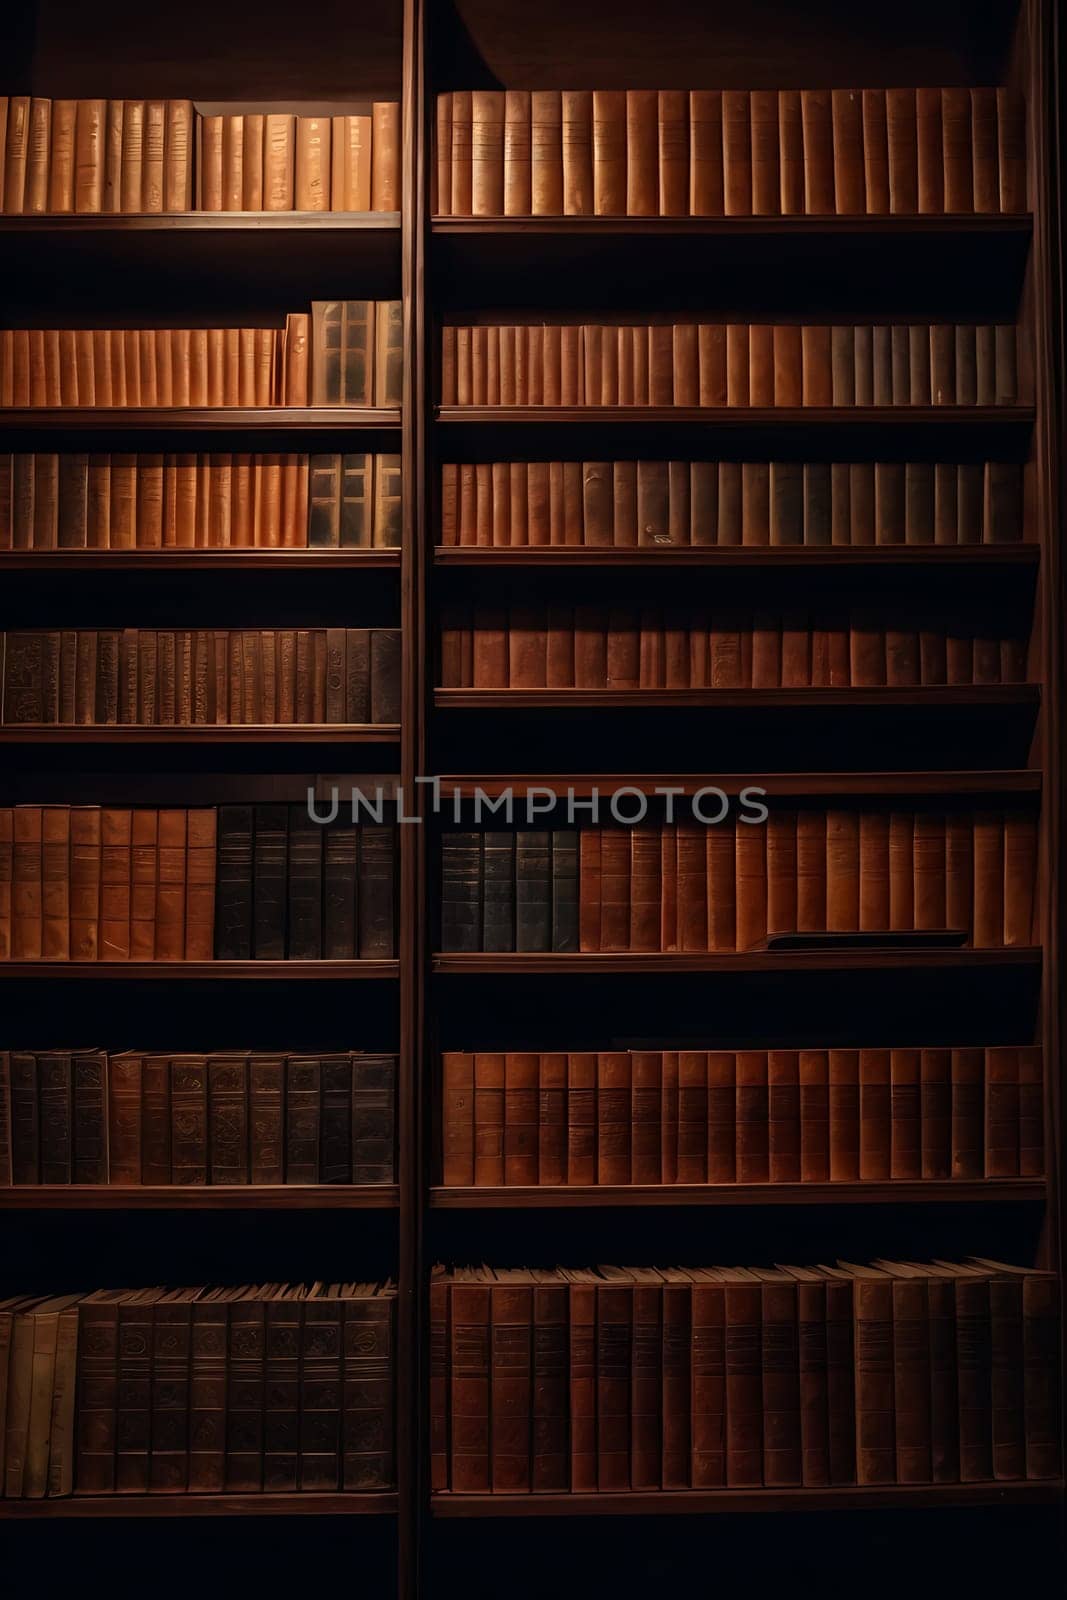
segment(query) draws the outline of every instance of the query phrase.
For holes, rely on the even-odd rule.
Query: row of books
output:
[[[862,687],[1024,682],[1026,678],[1026,639],[1005,634],[1007,618],[956,616],[946,621],[943,611],[900,611],[899,606],[857,607],[831,602],[817,612],[771,605],[717,613],[695,606],[610,609],[592,605],[516,606],[506,610],[452,606],[441,611],[441,658],[443,687],[632,689],[639,688],[756,688],[845,686]]]
[[[928,462],[670,461],[618,460],[610,462],[511,461],[443,464],[441,482],[441,543],[447,547],[582,546],[644,547],[735,546],[856,546],[906,544],[969,545],[1020,541],[1024,533],[1023,468],[1016,462]]]
[[[309,818],[304,804],[257,806],[254,841],[251,806],[158,809],[52,805],[0,807],[0,884],[6,892],[0,894],[0,958],[24,961],[167,961],[227,959],[319,959],[392,958],[395,953],[395,844],[391,823],[320,825]]]
[[[393,211],[399,209],[399,104],[377,101],[368,115],[307,116],[273,113],[202,115],[186,99],[154,100],[55,99],[0,95],[0,208],[5,214],[148,213],[204,211]]]
[[[362,628],[166,630],[129,628],[0,633],[0,659],[3,663],[0,723],[7,725],[136,726],[340,724],[398,724],[400,715],[400,631]]]
[[[443,1181],[446,1186],[547,1186],[845,1182],[1040,1177],[1044,1170],[1042,1050],[1028,1047],[719,1050],[715,1049],[545,1052],[445,1052],[443,1059]]]
[[[264,1052],[190,1052],[0,1051],[0,1185],[230,1185],[389,1184],[395,1180],[396,1056],[347,1052],[316,1055]]]
[[[52,1296],[22,1295],[0,1301],[0,1462],[5,1497],[307,1491],[378,1491],[394,1484],[394,1412],[395,1286],[386,1282],[101,1290]]]
[[[456,216],[706,216],[1024,212],[1026,208],[1025,108],[1021,96],[1002,87],[892,89],[455,91],[436,100],[436,212]]]
[[[289,313],[282,328],[0,329],[0,407],[142,407],[399,406],[401,399],[401,302],[326,302],[312,302],[311,313]]]
[[[1033,943],[1037,824],[1031,812],[775,808],[765,824],[752,821],[574,829],[444,833],[442,844],[442,949],[448,951],[714,952],[750,950],[777,933],[954,931],[978,948]]]
[[[310,547],[395,548],[401,543],[401,468],[398,454],[200,453],[0,453],[0,550],[300,548]]]
[[[437,1269],[431,1281],[431,1442],[433,1487],[458,1493],[619,1492],[638,1490],[944,1483],[1055,1478],[1060,1471],[1059,1286],[1053,1273],[972,1257],[964,1263],[877,1261],[871,1265],[675,1268],[508,1269],[488,1267]]]
[[[680,322],[651,323],[446,325],[442,330],[441,403],[446,406],[671,406],[694,407],[1010,406],[1020,402],[1014,325],[880,323],[854,325]]]

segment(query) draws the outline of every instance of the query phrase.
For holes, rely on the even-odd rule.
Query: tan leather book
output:
[[[158,851],[156,917],[156,960],[171,961],[183,959],[185,950],[185,889],[187,814],[185,810],[168,808],[158,811]]]
[[[561,93],[563,185],[563,208],[566,215],[590,216],[594,214],[593,143],[593,97],[591,91],[565,91]]]
[[[332,152],[331,207],[335,211],[358,212],[372,210],[372,156],[378,149],[372,141],[372,118],[365,115],[345,115],[333,117],[331,148]],[[379,209],[396,209],[396,206],[383,206]]]
[[[827,407],[832,404],[833,392],[830,329],[824,326],[806,325],[801,329],[802,371],[802,405]]]
[[[388,212],[399,211],[401,204],[400,139],[400,105],[394,101],[373,102],[371,120],[371,189],[370,210]]]
[[[1008,811],[1004,818],[1004,915],[1003,942],[1008,945],[1029,945],[1034,943],[1034,914],[1037,850],[1037,832],[1035,818],[1022,813]]]
[[[227,114],[222,118],[221,189],[221,211],[240,211],[244,209],[245,183],[244,170],[245,138],[245,117],[240,114]]]
[[[1027,210],[1026,139],[1025,105],[1022,97],[1017,91],[1007,88],[996,88],[999,192],[999,209],[1005,213],[1018,213]]]
[[[1003,945],[1005,924],[1004,911],[1005,880],[1004,819],[998,814],[979,811],[974,814],[973,823],[974,898],[973,907],[973,942],[976,948]]]
[[[837,214],[863,214],[866,210],[865,180],[863,162],[863,132],[862,95],[860,91],[845,89],[834,89],[831,94],[831,105],[835,207]]]
[[[103,208],[104,168],[104,130],[106,102],[100,99],[78,100],[75,137],[75,211],[82,213],[99,213]]]
[[[533,215],[563,215],[562,103],[560,91],[544,90],[531,92],[531,186]],[[455,214],[461,214],[457,204],[455,166],[453,172],[453,204]],[[462,214],[471,214],[469,207]],[[455,122],[452,135],[455,141]]]
[[[309,359],[310,319],[306,313],[287,314],[284,335],[284,392],[281,404],[299,407],[314,403],[309,397]]]
[[[123,961],[130,959],[131,855],[132,839],[132,813],[129,809],[104,807],[101,814],[100,960]]]
[[[750,103],[748,91],[732,90],[722,91],[724,186],[724,209],[726,215],[750,215],[752,211],[752,163]]]
[[[890,193],[886,95],[885,89],[864,89],[862,93],[866,212],[871,215],[887,215],[890,211]]]
[[[455,90],[451,96],[451,216],[471,216],[472,210],[472,91]]]
[[[49,99],[32,98],[30,105],[26,142],[25,184],[23,210],[28,214],[43,213],[49,209],[49,181],[52,121],[52,103]]]
[[[773,407],[775,403],[775,392],[774,327],[767,323],[752,323],[749,329],[749,404],[759,407]]]
[[[431,210],[434,215],[447,216],[452,215],[452,94],[444,93],[436,96],[435,115],[435,138]]]
[[[198,112],[196,123],[197,148],[195,165],[196,179],[196,209],[206,211],[223,211],[224,171],[223,135],[225,118],[221,115],[203,115]]]
[[[192,209],[194,192],[193,180],[194,118],[192,103],[188,100],[167,100],[165,104],[165,123],[163,209],[167,212],[184,212]]]
[[[98,959],[101,880],[101,811],[98,806],[71,807],[70,830],[71,852],[70,877],[70,958],[75,961],[94,960]]]
[[[189,810],[187,825],[187,849],[185,879],[185,917],[184,956],[190,960],[211,960],[214,954],[214,923],[217,813],[214,807]]]
[[[594,91],[592,107],[593,211],[598,216],[620,216],[626,214],[627,166],[627,128],[625,92],[620,90]]]
[[[166,119],[166,108],[163,100],[150,100],[145,103],[144,113],[142,177],[141,181],[140,210],[146,213],[160,213],[164,210]]]
[[[263,210],[281,211],[294,209],[295,200],[295,167],[296,119],[292,114],[266,113],[264,120],[264,145]]]
[[[689,168],[690,160],[689,94],[683,90],[660,90],[658,97],[658,122],[659,214],[663,216],[684,216],[689,214],[690,178]]]
[[[22,95],[9,97],[7,108],[7,125],[4,172],[4,200],[3,209],[6,214],[21,214],[25,211],[26,180],[30,134],[31,98]]]
[[[626,213],[631,216],[655,216],[659,211],[658,96],[655,90],[626,90],[627,190]]]
[[[695,216],[720,216],[724,214],[724,159],[722,94],[720,90],[693,90],[690,94],[690,183],[689,212]]]
[[[331,151],[330,147],[331,123],[329,118],[314,116],[297,116],[295,132],[295,209],[299,211],[321,211],[329,209],[330,194]]]
[[[749,96],[752,179],[752,213],[756,215],[774,215],[779,213],[781,204],[778,93],[773,90],[752,90]]]
[[[105,214],[116,214],[122,211],[122,173],[125,102],[121,100],[108,100],[105,104],[102,137],[103,150],[102,157],[103,166],[102,209]]]
[[[120,209],[124,213],[134,213],[142,210],[142,195],[144,160],[145,102],[140,100],[124,101],[121,164]]]
[[[825,215],[834,213],[834,163],[832,110],[830,90],[802,90],[800,95],[804,159],[804,186],[805,212],[810,215]]]

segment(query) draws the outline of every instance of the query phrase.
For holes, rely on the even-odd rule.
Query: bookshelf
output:
[[[59,0],[38,0],[32,21],[7,24],[11,92],[301,104],[388,95],[402,103],[400,212],[0,217],[0,280],[16,326],[36,326],[61,289],[71,326],[120,307],[130,326],[268,313],[330,295],[401,299],[404,317],[400,408],[30,408],[0,412],[5,450],[400,451],[403,499],[401,549],[0,550],[2,625],[46,626],[50,602],[69,615],[84,582],[116,613],[151,595],[160,608],[205,600],[269,627],[275,604],[320,626],[337,623],[366,575],[357,606],[403,632],[400,723],[371,725],[0,728],[18,766],[0,799],[57,803],[289,803],[390,767],[417,823],[399,827],[397,958],[365,961],[3,962],[0,979],[13,1036],[47,1042],[41,1009],[60,1006],[110,1046],[121,1007],[157,1049],[212,1043],[356,1048],[365,1018],[372,1047],[398,1053],[396,1185],[21,1187],[0,1190],[3,1226],[26,1242],[34,1229],[65,1228],[99,1283],[144,1260],[155,1224],[186,1229],[177,1280],[162,1253],[151,1270],[168,1281],[238,1281],[253,1229],[261,1278],[342,1278],[359,1277],[364,1250],[396,1281],[396,1493],[98,1496],[0,1502],[2,1520],[129,1523],[106,1534],[111,1558],[154,1519],[210,1518],[237,1551],[244,1519],[277,1518],[281,1555],[306,1577],[311,1518],[362,1518],[352,1537],[402,1600],[449,1594],[452,1571],[473,1574],[472,1600],[495,1593],[484,1574],[514,1570],[519,1520],[567,1518],[575,1583],[689,1582],[692,1549],[664,1528],[714,1514],[728,1541],[731,1515],[782,1514],[793,1550],[826,1537],[862,1553],[867,1513],[953,1544],[961,1517],[1002,1517],[1041,1550],[1052,1548],[1063,1480],[491,1495],[430,1490],[431,1268],[434,1261],[569,1262],[666,1259],[772,1261],[783,1229],[794,1261],[942,1253],[985,1253],[1062,1270],[1061,1146],[1063,703],[1060,441],[1063,363],[1058,14],[1051,0],[904,0],[859,10],[826,0],[809,26],[776,0],[730,11],[684,0],[522,8],[484,0],[401,0],[357,10],[326,0],[310,28],[288,0],[217,7],[191,0],[180,37],[149,13],[132,30],[119,0],[77,17]],[[1033,943],[990,948],[644,953],[446,951],[440,947],[441,833],[470,817],[476,797],[550,792],[557,826],[566,791],[740,788],[755,780],[770,798],[841,807],[920,804],[1039,811],[1039,902]],[[1042,1045],[1047,1176],[808,1183],[445,1186],[441,1179],[442,1055],[450,1049],[596,1051],[614,1042],[861,1047],[872,1016],[892,1017],[903,1045]],[[1030,146],[1027,209],[1017,214],[682,217],[453,217],[432,209],[436,94],[468,88],[558,89],[594,78],[606,88],[1011,83],[1027,91]],[[1032,619],[1026,682],[813,689],[501,689],[441,686],[439,618],[457,598],[507,605],[530,584],[539,596],[670,603],[697,587],[781,583],[805,603],[827,584],[860,594],[928,586],[935,608],[982,589]],[[595,311],[803,319],[1016,322],[1031,353],[1027,400],[1007,406],[451,406],[439,404],[442,327],[589,317]],[[443,464],[593,458],[1021,463],[1026,479],[1024,539],[1012,544],[636,547],[441,545]],[[457,810],[437,817],[418,776],[440,777]],[[115,1244],[114,1224],[129,1227],[139,1255]],[[515,1596],[537,1592],[536,1559]]]

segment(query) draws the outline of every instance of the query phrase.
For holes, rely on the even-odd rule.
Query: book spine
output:
[[[761,1300],[762,1354],[763,1474],[763,1482],[768,1487],[798,1485],[802,1482],[802,1438],[796,1283],[763,1282]]]
[[[488,1284],[454,1283],[450,1287],[450,1338],[451,1489],[458,1493],[487,1493],[491,1491],[490,1456],[490,1289]],[[574,1414],[572,1400],[572,1431]]]

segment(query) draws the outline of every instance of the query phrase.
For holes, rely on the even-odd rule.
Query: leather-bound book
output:
[[[865,931],[883,930],[890,928],[890,818],[885,812],[860,812],[858,845],[859,853],[859,929]]]
[[[832,809],[826,812],[826,837],[827,929],[831,931],[850,931],[860,927],[860,816],[855,811]]]
[[[12,957],[17,960],[41,959],[43,934],[42,881],[42,808],[20,805],[14,808],[12,900]]]
[[[896,1444],[894,1422],[895,1379],[893,1329],[893,1279],[878,1268],[839,1264],[852,1279],[855,1362],[856,1480],[861,1486],[894,1483],[896,1471]]]
[[[532,208],[531,177],[531,96],[528,91],[506,90],[504,96],[503,144],[503,212],[509,216],[529,216]],[[450,173],[446,174],[441,152],[442,122],[438,120],[438,170],[441,175],[439,182],[448,181],[450,191]],[[450,193],[438,203],[442,215],[450,212]],[[451,97],[443,96],[440,101]]]
[[[920,1170],[922,1178],[945,1179],[952,1176],[952,1052],[946,1049],[925,1048],[920,1051]]]
[[[593,96],[591,91],[564,90],[561,94],[563,189],[563,214],[585,216],[594,214]]]
[[[560,91],[540,90],[531,92],[531,179],[532,211],[534,215],[561,216],[563,212],[562,103]],[[454,214],[460,214],[456,202],[454,166],[453,189]]]
[[[453,833],[446,833],[442,841],[442,948],[446,951],[477,951],[483,949],[482,894],[482,836],[476,833]]]
[[[506,1184],[536,1185],[538,1180],[538,1094],[539,1068],[537,1054],[524,1052],[508,1052],[505,1057],[504,1102],[504,1180]]]
[[[149,1176],[150,1147],[148,1118],[152,1109],[150,1102],[150,1072],[155,1070],[157,1058],[145,1058],[145,1182],[174,1182],[180,1186],[207,1183],[208,1110],[207,1087],[207,1063],[205,1057],[183,1056],[160,1062],[160,1086],[169,1090],[169,1143],[170,1179]]]
[[[151,1441],[148,1488],[150,1493],[185,1493],[188,1487],[189,1463],[189,1378],[191,1351],[192,1305],[199,1291],[195,1289],[177,1289],[166,1292],[154,1309],[153,1328],[151,1413]]]
[[[691,90],[689,98],[690,179],[689,213],[694,216],[722,216],[724,211],[724,167],[722,90]]]
[[[1056,1276],[1050,1272],[1035,1272],[1026,1275],[1023,1288],[1023,1345],[1025,1444],[1026,1472],[1029,1479],[1055,1477],[1061,1469],[1062,1454],[1060,1445],[1061,1385],[1058,1353],[1060,1346],[1060,1291]]]
[[[984,1130],[985,1176],[993,1178],[1014,1177],[1019,1176],[1019,1050],[1014,1047],[993,1047],[985,1051],[985,1115]]]
[[[838,214],[862,214],[866,209],[863,157],[863,112],[861,91],[835,88],[831,93],[832,135],[835,209]]]
[[[358,954],[357,923],[358,893],[358,854],[359,834],[350,824],[340,824],[327,828],[324,839],[323,888],[323,952],[326,959],[354,959]]]
[[[890,213],[890,199],[886,91],[882,89],[864,89],[862,94],[865,180],[866,210],[869,215],[885,215]]]
[[[10,1052],[10,1100],[12,1180],[15,1185],[40,1183],[40,1112],[37,1081],[37,1065],[35,1055],[24,1052]]]
[[[735,830],[736,914],[736,949],[743,951],[751,948],[767,935],[767,837],[764,828],[759,825],[740,823]]]
[[[471,166],[472,170],[472,214],[476,216],[498,216],[504,213],[504,96],[502,91],[476,90],[471,94],[472,114]]]
[[[989,1285],[991,1353],[992,1462],[994,1479],[1018,1480],[1026,1478],[1025,1437],[1023,1305],[1024,1277],[1013,1272],[992,1275]]]
[[[450,1487],[450,1382],[451,1360],[450,1335],[451,1283],[442,1264],[436,1264],[431,1268],[428,1294],[429,1308],[429,1358],[428,1365],[430,1484],[433,1493],[447,1491]]]
[[[663,1290],[663,1420],[664,1428],[663,1487],[719,1488],[726,1482],[725,1436],[726,1400],[725,1335],[725,1287],[715,1272],[695,1268],[661,1272],[666,1281]],[[682,1384],[688,1380],[682,1408]]]
[[[659,1184],[662,1176],[662,1052],[633,1050],[630,1054],[631,1070],[631,1160],[630,1181],[635,1184]]]
[[[262,1488],[264,1387],[266,1354],[265,1291],[247,1290],[230,1294],[226,1382],[226,1432],[225,1483],[227,1492],[259,1492]],[[316,1382],[325,1363],[316,1359],[321,1347],[305,1339],[302,1395],[306,1408],[302,1419],[305,1438],[317,1444],[318,1406],[328,1400]],[[337,1479],[324,1470],[322,1480],[310,1471],[302,1480],[302,1488],[337,1487]],[[337,1314],[331,1305],[325,1314],[331,1321]]]
[[[831,1113],[830,1062],[828,1052],[823,1050],[801,1050],[798,1054],[799,1107],[799,1182],[827,1182],[833,1175],[831,1168]]]
[[[552,908],[551,835],[545,830],[521,830],[516,835],[516,949],[520,951],[546,951],[552,949]]]
[[[740,1184],[763,1183],[769,1181],[769,1139],[768,1072],[767,1051],[743,1050],[736,1052],[736,1182]]]
[[[986,1175],[984,1148],[984,1117],[986,1062],[986,1051],[974,1048],[958,1048],[951,1051],[951,1177],[963,1179],[976,1179]]]
[[[361,825],[359,833],[358,926],[358,953],[361,959],[391,959],[396,953],[396,847],[395,826],[391,823]]]
[[[475,1137],[474,1183],[480,1186],[503,1185],[505,1178],[504,1153],[506,1056],[498,1053],[479,1052],[474,1059],[474,1115]]]
[[[320,1129],[319,1182],[324,1183],[348,1183],[352,1181],[352,1061],[349,1055],[325,1055],[320,1058]]]
[[[753,207],[750,97],[748,91],[728,89],[722,91],[723,150],[724,170],[724,207],[726,215],[751,215]]]
[[[892,1177],[891,1138],[891,1051],[882,1049],[860,1049],[859,1056],[860,1151],[859,1176],[862,1180],[884,1181]]]
[[[169,808],[159,810],[157,827],[158,853],[156,908],[156,960],[175,961],[184,959],[186,952],[186,880],[188,813],[182,809]]]
[[[482,1282],[476,1268],[454,1276],[450,1284],[449,1330],[450,1348],[451,1489],[457,1493],[488,1493],[492,1487],[490,1464],[491,1395],[490,1382],[490,1285],[487,1278]]]
[[[345,1490],[382,1490],[395,1484],[393,1373],[395,1340],[395,1290],[392,1284],[376,1286],[372,1292],[344,1296],[343,1364],[342,1479]]]
[[[78,1396],[75,1448],[75,1495],[109,1494],[114,1492],[118,1361],[118,1308],[125,1292],[100,1290],[87,1295],[78,1308],[77,1384]]]
[[[690,152],[689,93],[684,90],[660,90],[658,96],[658,214],[662,216],[683,216],[689,214],[690,178],[689,170]]]
[[[653,952],[661,948],[660,934],[662,885],[660,850],[660,832],[657,828],[635,827],[629,830],[630,856],[629,887],[630,911],[629,932],[623,948],[635,951]]]
[[[917,128],[916,119],[916,94],[914,89],[886,89],[885,94],[887,132],[889,190],[889,210],[895,214],[914,214],[918,208]]]
[[[572,1186],[591,1185],[597,1181],[597,1093],[598,1057],[592,1053],[570,1052],[567,1058],[567,1150],[566,1183]]]
[[[1019,1177],[1040,1177],[1044,1172],[1044,1118],[1043,1114],[1044,1092],[1043,1061],[1041,1047],[1019,1047],[1018,1055],[1019,1087]]]
[[[624,1272],[611,1268],[600,1268],[595,1290],[596,1306],[595,1351],[596,1355],[597,1489],[601,1492],[627,1491],[630,1486],[631,1369],[633,1328],[633,1289]]]
[[[217,959],[241,960],[250,958],[254,951],[254,911],[253,807],[249,806],[221,806],[219,810],[218,830],[216,931],[215,954]],[[161,831],[165,813],[160,813]]]
[[[1026,210],[1026,127],[1023,97],[1016,90],[998,87],[996,91],[999,191],[999,209],[1005,213],[1018,213]]]
[[[190,1492],[219,1493],[225,1487],[228,1320],[230,1295],[224,1290],[207,1290],[193,1302],[191,1309],[189,1384],[189,1450],[188,1483]]]
[[[821,90],[801,90],[800,102],[803,142],[804,210],[809,215],[833,214],[835,206],[834,142],[830,91]]]
[[[726,1484],[730,1487],[760,1486],[763,1481],[763,1412],[761,1284],[756,1275],[742,1268],[718,1269],[716,1275],[725,1285]]]
[[[285,955],[288,814],[286,807],[265,804],[254,807],[254,838],[251,895],[251,948],[246,952],[258,959],[283,959]],[[223,827],[227,807],[223,809]]]
[[[543,1053],[537,1057],[536,1156],[536,1182],[541,1185],[559,1185],[567,1182],[567,1056],[562,1053]]]
[[[801,215],[805,212],[804,193],[804,153],[801,93],[795,89],[777,91],[780,193],[778,208],[783,215]]]
[[[354,1055],[352,1062],[352,1183],[389,1183],[395,1181],[396,1155],[396,1057]]]
[[[211,960],[214,952],[214,912],[216,892],[217,830],[217,810],[213,807],[190,809],[187,814],[187,847],[185,869],[185,930],[184,957],[190,960]]]
[[[625,1271],[632,1284],[632,1345],[630,1411],[630,1468],[629,1487],[633,1490],[659,1490],[663,1480],[662,1444],[663,1440],[663,1280],[655,1268],[629,1268]]]
[[[1006,945],[1028,945],[1034,942],[1033,923],[1037,842],[1036,824],[1033,817],[1018,812],[1007,812],[1004,818],[1003,850],[1004,860],[1004,908],[1003,941]]]
[[[139,1291],[119,1304],[115,1484],[117,1494],[145,1493],[148,1489],[151,1422],[151,1397],[154,1305],[164,1291],[158,1288]]]
[[[47,1052],[37,1056],[37,1086],[40,1126],[40,1183],[47,1185],[66,1185],[72,1181],[72,1160],[73,1092],[71,1055],[65,1052]]]
[[[891,1115],[890,1176],[895,1179],[919,1179],[922,1175],[921,1120],[921,1054],[920,1050],[896,1048],[890,1051],[890,1099]]]
[[[71,1181],[76,1184],[102,1184],[108,1182],[108,1117],[107,1113],[108,1081],[107,1055],[101,1051],[91,1052],[74,1052],[72,1059],[72,1158]],[[0,1181],[3,1176],[3,1137],[0,1131]],[[0,1118],[3,1114],[3,1089],[0,1085]]]
[[[301,1300],[305,1292],[302,1286],[297,1289],[282,1289],[266,1300],[264,1307],[264,1373],[262,1446],[263,1450],[262,1483],[265,1492],[293,1491],[299,1487],[299,1466],[298,1461],[300,1382],[299,1362],[302,1324]]]
[[[752,194],[751,207],[753,215],[774,215],[779,213],[781,190],[779,166],[779,123],[777,90],[754,90],[749,93],[752,179]]]
[[[678,1056],[678,1114],[676,1182],[686,1184],[704,1183],[707,1177],[708,1110],[707,1101],[707,1072],[706,1051],[679,1051]]]
[[[312,1184],[319,1182],[321,1095],[321,1066],[319,1057],[289,1056],[285,1076],[285,1182],[289,1184]]]
[[[960,1439],[960,1481],[964,1483],[986,1481],[993,1477],[992,1420],[992,1366],[989,1274],[947,1262],[937,1262],[950,1270],[955,1276],[957,1369]]]
[[[67,960],[70,955],[70,808],[65,806],[42,807],[41,842],[41,953],[44,960]]]
[[[798,1052],[793,1050],[770,1050],[767,1055],[769,1179],[772,1183],[794,1183],[802,1180],[801,1155],[801,1114]]]
[[[932,1482],[932,1415],[931,1359],[927,1279],[921,1269],[888,1261],[881,1261],[877,1264],[892,1277],[894,1380],[894,1419],[896,1462],[896,1481],[902,1485]]]
[[[827,1284],[818,1269],[784,1266],[779,1269],[782,1274],[796,1281],[797,1358],[799,1382],[799,1416],[801,1481],[805,1487],[822,1487],[832,1483],[830,1436],[830,1403],[828,1389]]]
[[[625,1185],[631,1183],[631,1058],[626,1052],[601,1052],[597,1058],[597,1140],[597,1183],[605,1185]]]
[[[914,928],[914,893],[913,848],[914,816],[907,812],[892,812],[889,819],[889,929],[896,931],[906,931]]]
[[[323,829],[309,817],[305,805],[295,804],[289,806],[288,835],[287,957],[294,960],[316,960],[322,957],[323,865]]]
[[[761,1284],[763,1456],[763,1481],[766,1487],[785,1487],[801,1484],[803,1480],[801,1402],[798,1340],[797,1285],[791,1274],[781,1269],[759,1268],[754,1271]]]
[[[974,178],[972,152],[971,91],[964,87],[942,88],[942,113],[944,172],[944,208],[947,213],[969,213],[975,210]]]
[[[248,1181],[255,1185],[275,1185],[285,1182],[284,1154],[285,1150],[284,1098],[285,1061],[283,1057],[251,1055],[247,1063],[248,1085],[248,1101],[246,1113],[248,1129]]]
[[[552,919],[550,948],[557,952],[571,953],[579,950],[578,924],[579,902],[579,834],[572,830],[554,830],[551,836],[551,895]]]
[[[370,209],[377,211],[399,211],[401,200],[400,146],[401,138],[399,101],[376,101],[372,103],[371,124],[371,178]],[[360,119],[348,118],[350,124]]]
[[[511,951],[515,949],[515,833],[490,831],[482,835],[484,916],[481,948],[487,951]]]
[[[449,95],[439,97],[438,106],[444,105],[449,113],[447,145],[441,140],[441,117],[438,118],[438,162],[442,161],[447,150],[449,166],[447,178],[442,174],[439,178],[439,207],[442,215],[472,216],[472,92],[458,90]],[[445,205],[446,191],[450,202]]]
[[[973,905],[973,942],[976,947],[988,947],[1002,944],[1004,940],[1005,842],[1004,820],[1001,815],[977,811],[973,817],[974,900]]]

